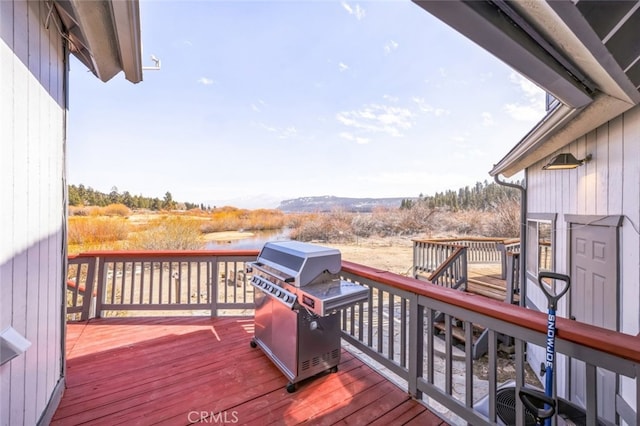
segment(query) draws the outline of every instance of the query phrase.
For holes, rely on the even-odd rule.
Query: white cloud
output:
[[[437,117],[445,116],[450,114],[449,110],[441,108],[436,108],[426,103],[424,98],[413,97],[411,100],[417,104],[420,111],[425,113],[432,114]]]
[[[384,94],[386,95],[383,95],[383,99],[384,99],[390,102],[397,103],[399,100],[399,98],[395,96],[388,95]]]
[[[524,77],[520,74],[515,72],[510,72],[509,79],[511,83],[518,85],[524,94],[528,98],[536,98],[541,93],[542,89],[541,89],[529,80]]]
[[[523,98],[523,102],[510,103],[505,105],[504,109],[506,113],[516,120],[521,121],[527,121],[534,122],[542,118],[545,112],[544,99],[545,95],[543,90],[539,88],[534,84],[516,72],[512,72],[509,77],[510,82],[518,87],[522,94]]]
[[[212,85],[214,82],[215,81],[211,79],[206,77],[202,77],[198,79],[197,82],[204,85]]]
[[[370,104],[359,110],[347,111],[341,112],[336,115],[336,119],[344,125],[350,127],[369,133],[385,133],[393,137],[398,137],[403,136],[402,130],[410,129],[413,125],[413,120],[414,115],[409,109],[376,104]]]
[[[484,112],[481,114],[482,120],[482,125],[486,127],[489,127],[494,125],[494,122],[492,114],[489,112]]]
[[[365,10],[358,4],[356,4],[355,8],[354,8],[346,2],[344,1],[342,2],[341,3],[342,7],[351,15],[355,16],[357,20],[361,20],[364,18],[365,14]]]
[[[468,141],[467,137],[459,135],[454,135],[449,137],[450,140],[457,143],[464,143]]]
[[[270,132],[276,132],[277,130],[275,127],[266,125],[267,124],[262,123],[258,123],[258,126],[261,128]]]
[[[393,51],[397,50],[398,46],[399,46],[398,43],[392,40],[391,40],[384,44],[383,48],[385,52],[385,54],[389,54]]]
[[[297,135],[297,130],[294,126],[290,126],[280,131],[279,138],[282,139],[287,139],[293,137]]]
[[[266,105],[266,104],[263,100],[259,99],[257,103],[252,103],[251,105],[251,109],[256,112],[261,112],[263,107],[267,106]]]
[[[504,106],[504,111],[514,119],[520,121],[529,121],[534,122],[542,117],[542,116],[538,108],[530,105],[512,104],[508,104]]]
[[[299,133],[295,126],[289,126],[285,128],[281,128],[273,126],[261,122],[259,123],[253,123],[253,125],[265,130],[270,133],[274,134],[280,139],[288,139],[294,137]]]
[[[347,132],[341,132],[339,136],[344,139],[350,141],[355,142],[358,144],[367,144],[371,141],[370,140],[369,138],[360,137],[356,136],[351,133]]]
[[[338,66],[341,73],[349,69],[349,66],[341,62],[340,62]]]

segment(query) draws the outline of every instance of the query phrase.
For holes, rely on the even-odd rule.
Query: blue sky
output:
[[[161,59],[161,71],[144,71],[144,81],[134,86],[119,75],[105,85],[74,60],[71,64],[68,144],[68,183],[86,185],[107,193],[114,185],[121,191],[161,197],[169,190],[175,200],[252,208],[277,206],[280,200],[305,196],[332,195],[350,197],[412,197],[460,187],[489,179],[488,171],[544,116],[544,93],[502,63],[409,1],[340,2],[336,1],[193,1],[140,1],[144,64],[152,67],[151,54]]]

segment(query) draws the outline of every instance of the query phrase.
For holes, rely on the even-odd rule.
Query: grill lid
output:
[[[299,287],[309,284],[324,273],[338,274],[341,268],[341,255],[340,250],[296,241],[278,241],[265,243],[258,257],[257,261],[278,271],[285,276],[285,281]]]

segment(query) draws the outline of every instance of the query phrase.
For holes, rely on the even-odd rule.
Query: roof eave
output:
[[[574,108],[581,108],[592,101],[589,90],[555,60],[520,27],[503,12],[489,2],[479,1],[446,1],[412,0],[418,5],[495,56],[564,103]]]
[[[583,108],[577,109],[560,104],[540,121],[508,154],[493,167],[489,174],[495,176],[501,174],[506,177],[510,177],[522,170],[553,154],[581,136],[634,107],[633,103],[626,102],[599,92],[594,98],[593,102]]]
[[[121,71],[124,71],[126,79],[134,83],[142,81],[141,37],[139,7],[139,0],[98,0],[94,1],[74,0],[56,0],[56,4],[72,43],[70,47],[71,52],[101,80],[107,82]]]

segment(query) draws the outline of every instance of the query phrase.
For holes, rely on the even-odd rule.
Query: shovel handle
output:
[[[570,276],[553,272],[544,271],[539,273],[538,280],[539,285],[548,300],[548,304],[550,309],[556,309],[558,300],[562,298],[566,294],[570,287]],[[559,280],[565,282],[565,285],[559,293],[555,294],[550,293],[547,287],[543,281],[544,278],[550,278],[555,280]]]

